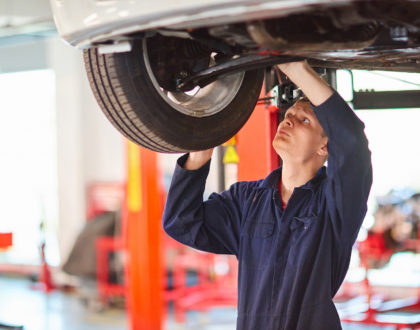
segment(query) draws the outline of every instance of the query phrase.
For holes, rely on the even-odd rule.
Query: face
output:
[[[273,142],[273,146],[276,151],[284,161],[290,160],[294,162],[305,163],[309,161],[315,161],[320,162],[321,167],[328,155],[327,146],[328,138],[326,137],[320,124],[311,108],[310,104],[306,102],[298,102],[286,111],[285,118],[279,125]]]

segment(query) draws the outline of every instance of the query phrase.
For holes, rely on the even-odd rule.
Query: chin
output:
[[[291,150],[292,146],[290,146],[290,144],[284,142],[286,141],[279,139],[274,139],[273,143],[272,144],[273,147],[278,154],[283,153],[288,151],[286,150]]]
[[[278,156],[283,159],[286,154],[285,150],[278,146],[274,146],[273,144],[273,147]]]

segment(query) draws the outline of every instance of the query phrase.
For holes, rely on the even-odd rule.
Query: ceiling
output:
[[[41,36],[45,34],[51,34],[55,29],[53,22],[52,15],[50,7],[49,0],[0,0],[0,44],[8,44],[17,37],[21,40],[23,36]]]

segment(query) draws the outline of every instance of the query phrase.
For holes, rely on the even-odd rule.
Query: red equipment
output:
[[[99,297],[105,304],[110,297],[121,296],[125,296],[125,288],[122,284],[112,283],[109,278],[110,272],[109,261],[108,263],[110,253],[114,253],[119,251],[123,251],[123,243],[121,238],[109,237],[103,237],[97,238],[96,242],[96,246],[97,278],[97,285]]]
[[[41,288],[42,288],[44,292],[48,293],[56,288],[56,287],[53,283],[49,266],[46,260],[45,251],[45,243],[44,241],[41,245],[40,249],[41,255],[41,265],[40,280]]]
[[[6,249],[12,246],[13,244],[13,237],[12,233],[0,233],[0,249]]]
[[[121,284],[111,283],[109,277],[110,273],[109,260],[109,255],[123,250],[123,243],[121,235],[108,237],[106,236],[101,237],[96,240],[96,271],[98,295],[101,301],[106,304],[111,297],[119,297],[125,295],[125,288]],[[88,185],[86,194],[87,204],[87,217],[88,221],[105,212],[113,211],[115,212],[121,209],[124,202],[125,184],[117,182],[98,182]]]
[[[385,205],[385,207],[381,206],[375,214],[375,223],[369,232],[366,240],[358,243],[358,247],[361,265],[365,270],[365,277],[363,282],[366,299],[367,307],[363,307],[358,311],[342,319],[343,322],[358,323],[362,324],[388,326],[394,326],[398,329],[420,329],[420,286],[417,290],[417,297],[394,300],[388,300],[375,294],[368,278],[368,270],[374,268],[381,268],[388,263],[392,255],[397,252],[407,250],[420,252],[420,237],[417,239],[409,238],[410,231],[398,233],[398,228],[402,228],[402,222],[412,219],[410,216],[406,217],[400,212],[395,212],[396,206],[390,205]],[[402,241],[397,241],[398,237]],[[393,234],[395,239],[391,238]]]
[[[176,322],[185,322],[185,315],[187,310],[207,311],[211,308],[216,307],[228,306],[233,307],[237,307],[237,288],[236,284],[237,276],[237,262],[235,258],[231,256],[218,256],[213,254],[201,252],[184,247],[169,238],[167,242],[173,246],[178,245],[177,249],[178,254],[174,259],[172,271],[173,275],[173,289],[165,292],[166,302],[173,301],[175,318]],[[187,286],[187,275],[190,270],[194,270],[197,274],[197,284],[192,286]],[[223,268],[222,272],[218,269]]]

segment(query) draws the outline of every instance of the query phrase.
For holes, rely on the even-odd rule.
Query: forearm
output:
[[[306,61],[301,62],[296,62],[281,64],[278,67],[288,76],[290,80],[298,86],[308,98],[313,105],[317,106],[325,102],[333,93],[332,89],[311,67]]]

